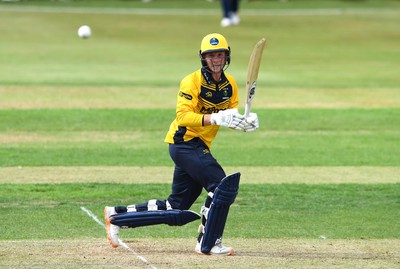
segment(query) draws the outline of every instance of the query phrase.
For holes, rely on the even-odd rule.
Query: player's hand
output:
[[[228,127],[237,130],[244,130],[245,124],[245,119],[244,115],[239,114],[238,109],[226,109],[228,110],[223,110],[216,113],[211,114],[211,124],[216,125]]]
[[[243,127],[244,132],[250,132],[254,131],[259,128],[259,122],[258,117],[256,113],[250,113],[248,117],[246,119],[245,117],[245,122],[244,129]]]

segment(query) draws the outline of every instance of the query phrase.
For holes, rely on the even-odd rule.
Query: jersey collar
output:
[[[214,80],[209,72],[203,67],[201,69],[202,74],[206,81],[208,85],[213,84],[218,84],[223,82],[227,80],[226,79],[224,72],[222,72],[221,76],[221,80],[218,82],[214,81]]]

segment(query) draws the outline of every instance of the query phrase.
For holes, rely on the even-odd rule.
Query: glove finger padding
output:
[[[238,130],[243,130],[243,129],[245,125],[245,118],[243,115],[239,114],[237,109],[226,109],[228,110],[219,111],[221,112],[211,114],[211,124],[228,127],[231,128]]]
[[[244,130],[245,124],[246,124],[244,116],[239,114],[233,114],[232,117],[232,121],[229,127],[234,129],[237,130]]]
[[[246,132],[251,132],[259,128],[259,122],[258,117],[256,113],[250,113],[248,117],[245,120],[245,124],[243,130]]]

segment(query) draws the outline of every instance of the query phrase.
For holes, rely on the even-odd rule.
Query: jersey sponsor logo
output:
[[[205,94],[207,98],[212,98],[212,94],[213,96],[212,92],[209,91]]]
[[[226,110],[224,109],[219,109],[214,107],[210,107],[208,108],[202,107],[200,111],[200,113],[204,114],[208,114],[217,113],[221,110]]]
[[[183,97],[188,100],[192,100],[192,96],[188,94],[184,93],[181,91],[179,92],[179,96]]]

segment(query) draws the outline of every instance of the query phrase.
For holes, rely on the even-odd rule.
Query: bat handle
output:
[[[250,112],[251,104],[247,103],[245,105],[245,113],[244,114],[245,118],[248,118],[250,114]]]

